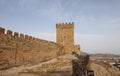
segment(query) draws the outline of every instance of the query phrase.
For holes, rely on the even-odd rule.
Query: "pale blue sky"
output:
[[[25,34],[32,35],[32,36],[48,40],[55,41],[56,37],[55,35],[56,29],[55,24],[58,23],[74,22],[75,26],[75,43],[81,45],[81,50],[85,52],[92,53],[109,53],[120,54],[120,7],[120,0],[0,0],[0,26],[5,28]]]

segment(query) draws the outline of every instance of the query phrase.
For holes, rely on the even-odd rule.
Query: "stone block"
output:
[[[20,39],[24,39],[24,34],[20,34]]]
[[[0,28],[0,35],[3,34],[5,34],[5,29],[1,27]]]
[[[28,35],[25,35],[25,39],[28,40],[29,36],[28,38]]]
[[[29,36],[29,40],[32,40],[32,36]]]
[[[14,38],[18,38],[19,34],[20,33],[14,32]]]
[[[7,30],[7,34],[8,38],[11,38],[12,36],[12,31],[11,30]]]

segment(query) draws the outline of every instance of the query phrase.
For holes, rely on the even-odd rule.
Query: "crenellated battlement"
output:
[[[56,24],[56,29],[65,28],[73,28],[74,30],[74,22],[70,23],[60,23]]]
[[[45,40],[37,38],[24,34],[16,32],[10,31],[12,30],[5,30],[4,28],[0,27],[0,38],[2,35],[3,39],[4,37],[9,38],[15,39],[26,40],[33,40],[45,43],[53,44],[57,44],[57,43]],[[6,31],[6,33],[4,32]]]
[[[15,39],[28,40],[39,40],[39,38],[37,38],[24,34],[16,32],[14,32],[10,30],[5,30],[5,28],[0,27],[0,37],[5,37]],[[6,33],[5,34],[5,32],[6,32]]]
[[[72,23],[68,22],[70,23],[65,22],[67,23],[58,23],[55,25],[74,25],[74,22],[70,22]]]
[[[5,34],[5,29],[1,27],[0,28],[0,35],[3,34]]]
[[[27,35],[25,35],[25,39],[28,40],[29,38],[29,36]]]
[[[14,33],[14,37],[16,40],[19,36],[19,33],[15,32]]]
[[[20,39],[24,39],[24,34],[20,33]]]
[[[37,38],[24,34],[16,32],[14,32],[10,30],[6,30],[4,28],[0,27],[0,37],[4,39],[6,38],[7,39],[10,41],[10,40],[14,40],[12,41],[16,40],[16,42],[24,41],[27,42],[25,41],[29,42],[33,41],[31,42],[36,44],[37,43],[39,43],[41,45],[43,45],[51,47],[60,47],[58,46],[62,47],[61,46],[54,42],[41,39]],[[6,33],[5,35],[5,30],[6,32]],[[18,44],[19,46],[19,43]],[[0,43],[0,45],[1,45],[1,44]],[[6,45],[7,45],[7,44],[6,43]]]
[[[11,30],[7,30],[7,34],[8,38],[11,38],[12,36],[12,31]]]

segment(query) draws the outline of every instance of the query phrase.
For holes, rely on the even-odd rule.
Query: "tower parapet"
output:
[[[59,28],[63,29],[68,28],[73,28],[74,30],[74,22],[70,23],[60,23],[56,24],[56,28],[59,29]]]

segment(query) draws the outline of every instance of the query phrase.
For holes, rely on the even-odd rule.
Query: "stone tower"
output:
[[[71,23],[67,23],[63,24],[65,23],[60,24],[56,24],[56,37],[57,35],[56,39],[57,43],[63,46],[64,48],[64,53],[72,53],[74,50],[75,49],[74,44],[74,23],[73,22]]]

